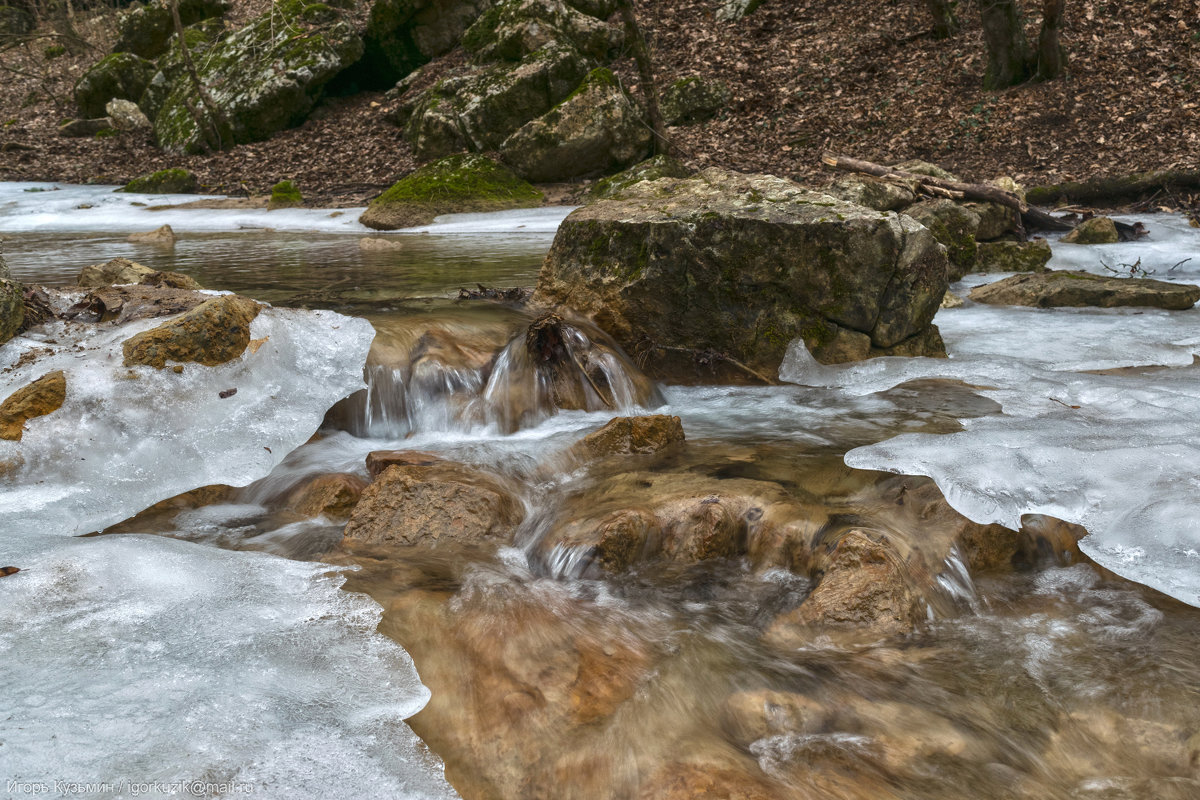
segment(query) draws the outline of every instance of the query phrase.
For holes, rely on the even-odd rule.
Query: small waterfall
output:
[[[485,426],[509,433],[538,423],[562,410],[630,412],[637,407],[654,407],[664,402],[656,385],[646,377],[605,333],[587,323],[547,314],[532,320],[524,316],[500,341],[494,326],[486,330],[466,319],[408,332],[373,350],[365,371],[366,389],[331,412],[330,422],[360,437],[401,438],[428,431],[465,431]]]
[[[982,609],[977,589],[971,577],[965,559],[956,543],[944,561],[945,569],[936,578],[938,586],[946,597],[950,599],[957,607],[964,607],[976,614],[981,613]]]

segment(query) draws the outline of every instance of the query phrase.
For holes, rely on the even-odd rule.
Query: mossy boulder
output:
[[[543,194],[499,164],[482,155],[459,155],[445,158],[427,165],[396,183],[372,202],[359,220],[364,225],[379,230],[388,230],[430,223],[438,214],[489,211],[540,205]]]
[[[96,118],[104,116],[106,104],[114,98],[137,101],[145,90],[156,70],[153,63],[132,53],[118,52],[107,56],[87,71],[77,82],[74,88],[74,98],[83,118]]]
[[[167,51],[169,41],[174,34],[174,24],[168,4],[162,0],[155,0],[144,5],[136,5],[120,15],[117,23],[118,37],[113,51],[129,52],[148,59],[156,58]],[[179,0],[179,10],[182,25],[189,26],[206,19],[220,17],[227,13],[231,6],[230,0]]]
[[[975,236],[978,242],[990,241],[1014,234],[1021,229],[1021,220],[1019,212],[1013,208],[996,203],[988,202],[966,203],[965,206],[978,216],[980,220]]]
[[[664,178],[684,178],[693,174],[677,160],[661,153],[634,165],[619,173],[600,180],[591,188],[590,195],[596,199],[604,199],[617,196],[629,187],[640,182],[658,180]]]
[[[273,185],[268,203],[268,210],[297,207],[303,205],[304,199],[300,191],[291,180],[283,180]]]
[[[564,180],[587,175],[608,173],[625,168],[643,159],[649,154],[652,135],[636,106],[618,85],[613,74],[606,69],[592,70],[586,80],[571,96],[542,116],[526,124],[502,143],[500,149],[501,159],[527,180],[539,182]]]
[[[24,307],[23,290],[21,284],[8,278],[7,270],[0,260],[0,346],[11,339],[20,329],[24,321],[25,312]]]
[[[198,188],[198,182],[196,176],[188,170],[181,168],[170,168],[161,170],[136,178],[116,191],[132,193],[159,194],[186,194],[195,193]]]
[[[168,49],[156,62],[158,68],[138,102],[139,106],[149,119],[153,122],[169,96],[176,80],[185,77],[186,63],[179,37],[173,35],[168,42]],[[197,63],[204,62],[206,52],[228,32],[221,20],[214,18],[199,22],[185,28],[183,40],[193,61]]]
[[[1007,241],[983,242],[978,244],[974,271],[986,273],[1027,272],[1041,272],[1046,270],[1046,266],[1052,255],[1050,245],[1043,239],[1036,239],[1024,242]]]
[[[66,380],[64,372],[60,370],[46,374],[15,392],[0,403],[0,440],[19,440],[23,437],[25,423],[30,419],[46,415],[59,409],[66,400]]]
[[[433,58],[443,55],[458,46],[464,32],[495,0],[377,0],[372,4],[364,36],[364,52],[361,60],[353,69],[354,76],[363,87],[379,89],[387,88]]]
[[[123,343],[124,366],[144,365],[162,369],[168,361],[196,363],[207,366],[215,366],[240,357],[250,344],[250,324],[258,315],[260,307],[256,301],[236,295],[223,295],[206,301],[180,316],[157,327],[135,335]]]
[[[582,53],[605,63],[623,44],[622,31],[559,0],[501,0],[477,19],[462,37],[463,47],[482,61],[497,60],[518,61],[553,41],[568,43]]]
[[[200,129],[186,106],[200,108],[204,105],[186,75],[175,77],[169,95],[155,119],[155,130],[160,146],[176,152],[198,152],[216,143],[218,133],[225,144],[259,141],[302,121],[320,98],[327,82],[362,56],[363,43],[342,11],[319,3],[306,4],[301,0],[277,0],[268,11],[213,46],[197,66],[203,83],[229,125],[222,131],[214,120],[210,130]]]
[[[1110,218],[1101,216],[1088,219],[1079,224],[1076,228],[1063,237],[1062,242],[1067,243],[1084,245],[1091,244],[1111,244],[1119,241],[1119,235],[1114,222]]]
[[[718,80],[706,80],[697,76],[690,76],[671,83],[661,93],[660,109],[665,123],[669,125],[689,124],[711,119],[728,103],[730,93],[726,84]]]
[[[979,225],[979,216],[964,206],[947,199],[936,199],[919,202],[909,207],[903,212],[921,223],[933,233],[935,239],[946,247],[950,272],[948,278],[952,281],[959,279],[974,267],[977,249],[975,235]]]
[[[945,253],[928,230],[907,216],[881,213],[828,198],[780,177],[708,169],[692,177],[637,183],[615,198],[597,202],[573,212],[561,225],[541,273],[534,300],[547,306],[566,305],[590,317],[627,349],[652,348],[648,368],[661,377],[681,378],[692,370],[691,357],[671,364],[671,351],[654,351],[655,346],[724,353],[764,375],[775,376],[789,343],[801,337],[820,361],[843,358],[832,351],[842,331],[866,343],[857,357],[888,354],[915,342],[923,355],[945,354],[931,322],[947,287]]]
[[[904,209],[915,201],[915,195],[913,189],[906,185],[865,175],[840,176],[822,191],[835,198],[879,211],[890,211]]]
[[[1148,279],[1105,276],[1083,272],[1061,271],[1049,271],[1038,274],[1020,274],[973,289],[969,295],[970,300],[982,303],[1000,305],[1016,305],[1046,308],[1053,307],[1151,307],[1172,310],[1189,310],[1200,298],[1200,286]]]
[[[406,136],[420,159],[439,158],[462,150],[482,151],[495,150],[507,137],[532,120],[544,114],[571,94],[587,75],[587,67],[581,55],[574,49],[554,42],[532,53],[515,66],[507,63],[476,69],[467,74],[444,79],[413,100],[405,129]]]

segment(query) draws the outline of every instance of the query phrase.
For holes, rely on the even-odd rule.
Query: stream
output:
[[[359,211],[169,208],[196,198],[112,194],[111,188],[0,183],[0,237],[15,280],[69,288],[83,267],[120,256],[273,304],[251,328],[272,350],[270,370],[249,359],[201,373],[127,380],[112,366],[103,332],[80,344],[66,328],[35,332],[0,347],[0,399],[51,368],[86,374],[85,398],[37,422],[42,439],[0,444],[0,466],[15,452],[21,466],[0,474],[0,562],[22,570],[0,580],[0,773],[9,795],[159,796],[490,798],[1050,798],[1098,800],[1200,798],[1200,310],[1036,309],[965,304],[936,315],[950,359],[881,359],[830,368],[793,345],[772,387],[648,385],[621,354],[600,354],[614,410],[589,395],[569,411],[547,405],[504,348],[532,322],[532,312],[505,304],[456,299],[462,286],[532,286],[565,208],[450,216],[420,229],[378,235],[356,224]],[[957,548],[944,557],[914,633],[881,637],[814,635],[780,644],[768,631],[814,588],[766,545],[722,558],[646,560],[612,572],[569,536],[571,522],[617,508],[625,497],[709,493],[800,506],[827,525],[882,530],[917,551],[941,531],[995,523],[1014,530],[1065,521],[1087,528],[1079,553],[1045,552],[1005,568],[972,571]],[[368,453],[413,450],[491,474],[518,498],[522,520],[512,541],[405,548],[342,543],[343,519],[299,517],[287,505],[297,488],[332,472],[367,478]],[[1200,283],[1200,233],[1179,216],[1149,215],[1146,241],[1089,247],[1054,243],[1052,267],[1128,273],[1131,264],[1159,279]],[[615,416],[678,415],[687,445],[664,453],[583,462],[572,448]],[[164,223],[181,237],[171,249],[125,240]],[[236,488],[172,505],[158,501],[217,483]],[[190,401],[236,385],[226,405]],[[954,293],[1004,276],[968,275]],[[603,335],[581,324],[581,343],[597,348]]]

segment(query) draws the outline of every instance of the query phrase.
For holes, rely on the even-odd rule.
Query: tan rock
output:
[[[738,692],[727,698],[722,708],[720,721],[722,729],[738,745],[747,747],[753,742],[766,737],[791,733],[810,734],[823,730],[833,715],[833,711],[820,701],[802,694],[764,689]]]
[[[1141,278],[1127,278],[1103,276],[1085,272],[1061,271],[1050,271],[1044,273],[1015,275],[1005,279],[973,289],[968,296],[974,301],[989,304],[1040,307],[1152,307],[1173,310],[1185,310],[1191,308],[1200,298],[1200,286]]]
[[[388,450],[384,451],[371,451],[366,458],[366,467],[372,478],[376,478],[389,466],[430,466],[445,461],[441,456],[424,451],[406,450]]]
[[[164,287],[131,285],[116,285],[97,288],[90,292],[71,311],[85,311],[95,317],[95,321],[123,324],[134,320],[175,315],[189,311],[209,300],[211,296],[193,290]]]
[[[170,225],[164,225],[152,231],[136,233],[130,235],[126,238],[130,243],[149,244],[166,247],[170,247],[174,245],[177,239],[176,235]]]
[[[367,485],[367,481],[358,475],[347,473],[334,473],[320,476],[299,486],[290,493],[287,502],[288,508],[305,517],[313,517],[324,516],[336,518],[348,518]]]
[[[964,304],[964,300],[951,292],[947,291],[939,307],[943,309],[960,307]]]
[[[83,287],[101,287],[130,284],[194,290],[202,288],[194,279],[180,273],[157,271],[126,258],[115,258],[103,264],[86,266],[81,272],[76,284]],[[147,234],[134,234],[134,236],[146,236],[157,237],[156,242],[162,244],[165,234],[161,233],[164,229],[171,234],[173,244],[174,234],[167,225]]]
[[[656,453],[686,440],[679,416],[657,415],[635,417],[616,417],[600,429],[586,436],[579,444],[581,450],[590,456],[598,458],[606,456]]]
[[[24,430],[24,425],[28,420],[51,413],[61,407],[66,397],[66,382],[64,372],[60,370],[44,375],[11,395],[0,404],[0,439],[13,440],[21,440]]]
[[[392,252],[405,249],[405,244],[399,240],[394,238],[378,237],[367,237],[359,239],[359,248],[364,252]]]
[[[449,541],[473,543],[508,539],[524,514],[521,504],[499,477],[482,470],[452,462],[441,462],[426,466],[388,466],[364,492],[345,530],[345,538],[366,543],[411,545],[439,543]]]
[[[123,342],[124,366],[146,365],[161,369],[167,361],[194,362],[207,366],[214,366],[242,356],[250,341],[250,325],[260,310],[260,305],[253,300],[235,295],[226,295],[210,299],[183,315],[156,328],[138,334]]]

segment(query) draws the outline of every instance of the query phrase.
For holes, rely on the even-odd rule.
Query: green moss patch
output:
[[[301,193],[292,180],[285,179],[275,184],[272,188],[268,204],[268,210],[295,207],[303,205],[304,199]]]
[[[183,194],[196,192],[199,185],[194,174],[184,168],[169,168],[136,178],[125,186],[115,191],[134,193],[159,194]]]
[[[537,206],[544,200],[542,193],[504,167],[482,155],[456,155],[441,159],[425,166],[395,184],[373,201],[359,220],[363,224],[381,231],[430,223],[439,214],[486,211]]]

